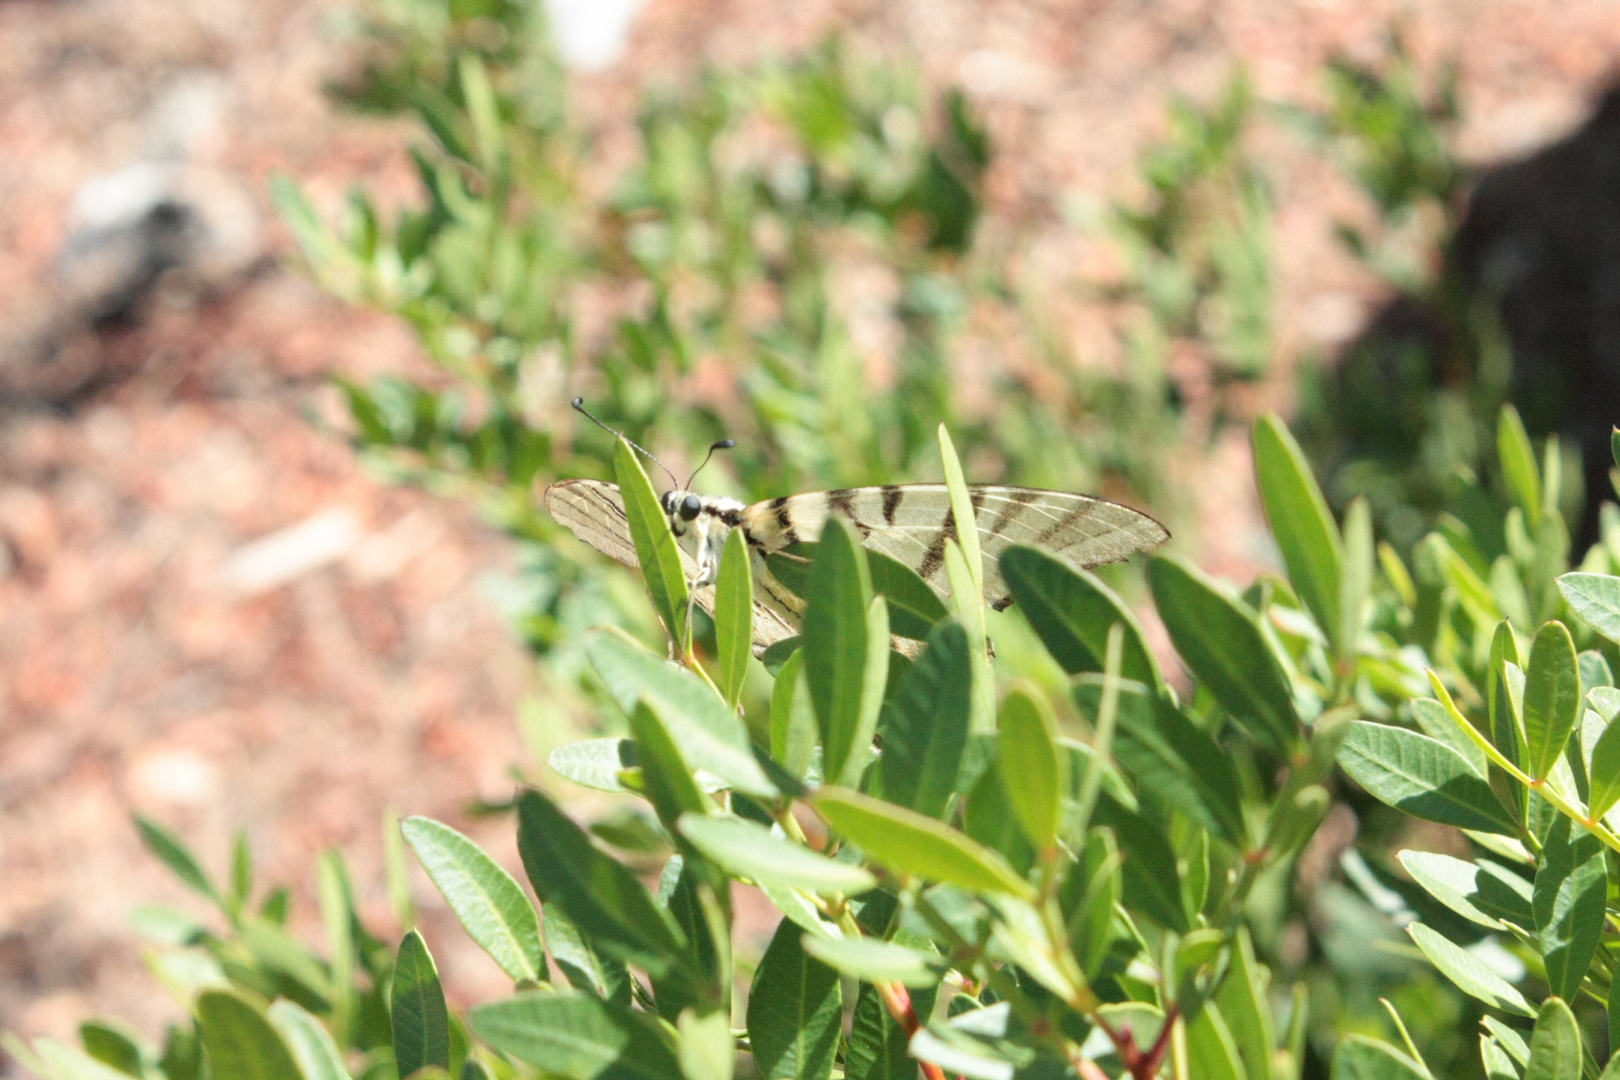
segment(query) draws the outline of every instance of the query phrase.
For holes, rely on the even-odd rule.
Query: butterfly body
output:
[[[959,534],[947,489],[942,483],[843,489],[776,498],[751,504],[674,489],[659,499],[682,553],[696,604],[711,612],[721,553],[731,529],[740,529],[749,547],[756,586],[755,652],[797,632],[805,603],[772,576],[767,559],[799,544],[817,542],[828,519],[836,514],[847,519],[859,533],[863,545],[909,566],[940,596],[949,592],[943,563],[947,544]],[[1092,568],[1159,545],[1170,535],[1156,520],[1128,507],[1092,496],[1005,485],[972,485],[968,488],[983,559],[985,599],[999,610],[1012,602],[997,565],[1000,553],[1013,544],[1038,547],[1077,568]],[[544,502],[552,516],[590,546],[629,566],[639,566],[618,487],[609,483],[581,479],[560,481],[545,489]]]

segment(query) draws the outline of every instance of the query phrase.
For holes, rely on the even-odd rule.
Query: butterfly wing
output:
[[[615,484],[587,479],[574,479],[556,482],[547,487],[542,498],[547,511],[584,543],[629,567],[640,568],[620,490]],[[761,654],[770,644],[799,633],[798,617],[790,610],[779,610],[757,599],[754,605],[753,646],[756,655]],[[712,585],[695,590],[695,604],[712,615],[715,601],[715,591]],[[698,576],[697,564],[686,549],[677,547],[689,582]]]
[[[999,554],[1013,544],[1042,548],[1075,568],[1086,569],[1127,558],[1134,552],[1155,547],[1168,538],[1168,532],[1155,519],[1123,505],[1092,496],[1003,485],[973,485],[969,487],[983,557],[986,598],[999,609],[1011,602],[999,571]],[[958,534],[947,487],[941,483],[850,489],[803,495],[754,504],[743,511],[742,523],[751,541],[768,552],[817,539],[829,515],[839,513],[848,518],[860,533],[863,545],[911,566],[941,596],[947,591],[943,562],[946,542]]]

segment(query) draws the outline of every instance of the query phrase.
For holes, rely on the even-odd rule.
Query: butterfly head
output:
[[[683,489],[672,489],[661,496],[661,507],[669,518],[672,526],[677,526],[678,522],[693,522],[704,508],[702,499],[697,495]]]

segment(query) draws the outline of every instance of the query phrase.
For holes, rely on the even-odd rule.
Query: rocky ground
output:
[[[187,900],[135,843],[129,813],[148,813],[186,834],[213,867],[224,864],[233,827],[246,827],[268,877],[301,886],[297,925],[310,927],[313,855],[330,844],[350,851],[367,908],[387,927],[378,829],[388,808],[446,818],[508,853],[510,829],[466,822],[466,801],[508,791],[510,765],[533,766],[514,718],[535,676],[488,599],[511,555],[466,505],[379,484],[318,421],[333,409],[322,376],[422,368],[403,328],[330,300],[292,271],[264,194],[272,170],[290,171],[330,206],[352,181],[405,196],[407,129],[335,113],[319,88],[343,63],[334,35],[348,0],[5,0],[0,3],[0,1030],[64,1035],[90,1013],[124,1015],[150,1030],[173,1012],[145,974],[125,917],[134,903]],[[1419,57],[1460,56],[1465,114],[1459,149],[1477,162],[1518,154],[1570,129],[1620,57],[1620,23],[1607,0],[1438,0],[1422,5],[1343,0],[1024,3],[902,0],[891,4],[646,0],[616,57],[612,32],[562,37],[581,62],[577,97],[607,137],[629,138],[629,106],[640,81],[675,79],[704,59],[729,63],[812,42],[836,23],[919,57],[932,80],[962,84],[987,113],[999,153],[989,187],[998,214],[1016,216],[1130,192],[1134,156],[1159,129],[1169,93],[1208,93],[1241,58],[1265,98],[1310,100],[1321,61],[1336,50],[1371,55],[1392,17],[1402,16]],[[1379,291],[1333,247],[1329,222],[1365,211],[1313,159],[1281,143],[1274,150],[1283,344],[1289,355],[1327,352],[1356,331]],[[1202,465],[1202,514],[1217,567],[1264,556],[1243,545],[1257,534],[1243,442],[1229,438]],[[205,238],[190,272],[166,277],[132,318],[119,318],[140,275],[115,233],[121,212],[159,206],[143,223],[176,244]],[[500,975],[447,928],[434,938],[452,995],[465,1000],[497,991]],[[1107,259],[1056,226],[1047,260]],[[430,923],[446,918],[418,880]],[[590,6],[556,0],[562,20]],[[1287,375],[1265,393],[1286,405]],[[161,211],[178,191],[185,216]]]

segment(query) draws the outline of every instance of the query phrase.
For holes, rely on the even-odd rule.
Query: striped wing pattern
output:
[[[616,485],[588,479],[558,481],[547,488],[543,497],[544,505],[553,518],[590,546],[627,566],[640,567],[620,492]],[[771,644],[799,633],[798,618],[792,613],[756,600],[754,607],[753,636],[756,656]],[[712,585],[695,590],[695,603],[712,615],[715,601],[715,590]],[[689,581],[697,576],[698,566],[686,549],[677,546]]]
[[[1120,504],[1087,495],[1011,486],[971,485],[968,492],[974,509],[983,559],[986,598],[999,610],[1011,602],[999,571],[999,554],[1011,545],[1039,547],[1077,568],[1086,569],[1128,558],[1132,553],[1157,546],[1168,538],[1168,531],[1153,518]],[[948,490],[944,484],[918,484],[849,489],[796,496],[751,505],[743,512],[742,523],[751,542],[769,551],[817,539],[830,513],[843,513],[860,532],[863,544],[907,564],[941,595],[947,592],[943,562],[946,542],[957,535]]]

